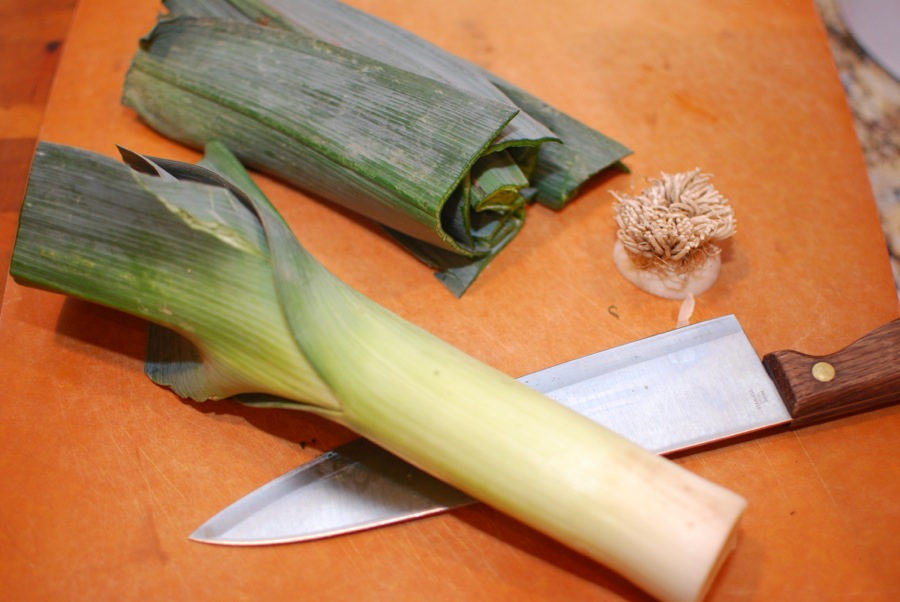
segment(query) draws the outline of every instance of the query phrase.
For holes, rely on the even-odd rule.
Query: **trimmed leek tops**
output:
[[[41,142],[34,159],[10,270],[18,283],[86,299],[151,321],[146,371],[152,380],[187,398],[199,400],[231,397],[242,403],[308,410],[338,422],[454,486],[617,571],[663,601],[682,602],[700,598],[730,548],[745,502],[741,497],[643,449],[512,378],[480,362],[394,314],[344,284],[309,255],[233,154],[214,141],[198,165],[149,158],[122,150],[127,165],[83,150]]]
[[[403,30],[339,2],[295,0],[281,1],[169,0],[170,13],[141,42],[125,82],[123,100],[153,128],[172,139],[199,148],[212,139],[222,140],[245,165],[268,173],[303,190],[372,219],[423,262],[437,270],[437,276],[455,295],[460,296],[523,226],[526,205],[533,200],[558,209],[574,197],[585,180],[611,166],[623,167],[619,160],[630,152],[625,147],[549,106],[525,92]]]

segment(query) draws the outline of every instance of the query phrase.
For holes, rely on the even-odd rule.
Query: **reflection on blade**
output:
[[[419,470],[366,440],[357,439],[279,477],[234,503],[212,518],[189,537],[194,540],[227,545],[260,545],[317,539],[423,517],[475,502],[472,498]]]
[[[522,382],[628,438],[646,449],[663,455],[788,422],[791,418],[777,390],[736,318],[729,315],[671,331],[567,362],[521,378]]]

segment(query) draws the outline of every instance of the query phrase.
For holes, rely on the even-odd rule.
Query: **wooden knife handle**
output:
[[[792,425],[800,425],[824,420],[900,401],[900,318],[879,328],[834,354],[816,357],[788,350],[772,352],[764,356],[763,362],[793,418]]]

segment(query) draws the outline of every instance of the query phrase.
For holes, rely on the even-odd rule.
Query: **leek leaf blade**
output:
[[[559,134],[565,144],[544,144],[539,148],[531,183],[537,190],[536,198],[540,203],[553,209],[561,209],[578,194],[580,190],[590,179],[609,168],[627,172],[627,167],[620,161],[631,152],[619,142],[589,127],[524,90],[494,77],[495,84],[522,108]]]
[[[145,40],[127,76],[124,100],[152,125],[170,137],[200,148],[212,138],[223,141],[244,163],[316,193],[387,226],[462,254],[474,255],[440,229],[441,207],[464,175],[517,110],[464,93],[293,32],[285,32],[237,23],[179,18],[160,22]]]
[[[87,152],[42,142],[36,151],[9,272],[21,283],[77,297],[135,315],[174,331],[191,342],[197,349],[184,351],[188,360],[179,372],[186,377],[173,380],[179,395],[197,400],[228,397],[254,384],[278,395],[301,393],[309,402],[332,406],[331,394],[312,369],[295,369],[307,364],[285,326],[271,273],[264,234],[254,216],[224,188],[139,173],[116,161]],[[222,331],[219,324],[227,315],[237,327]],[[270,356],[259,367],[259,354]],[[203,359],[197,364],[197,351]]]
[[[497,148],[512,146],[540,146],[543,164],[536,200],[554,209],[560,209],[573,198],[586,181],[607,168],[625,169],[621,160],[632,152],[621,143],[606,136],[488,71],[441,49],[421,38],[390,23],[336,0],[169,0],[167,4],[173,13],[235,18],[234,11],[240,12],[244,20],[254,22],[271,22],[276,27],[306,32],[322,40],[351,49],[389,64],[496,99],[501,99],[519,108],[520,112],[495,143]],[[543,143],[551,141],[562,142],[561,146]]]
[[[421,259],[428,246],[449,250],[467,260],[442,252],[427,253],[440,281],[460,283],[450,290],[460,296],[485,267],[523,224],[477,193],[491,188],[492,183],[478,181],[489,172],[476,172],[477,161],[506,148],[525,177],[534,177],[529,194],[517,198],[511,191],[502,203],[536,201],[558,210],[571,200],[586,180],[611,166],[621,166],[620,161],[630,150],[518,89],[512,92],[490,73],[425,41],[414,34],[343,3],[330,0],[170,0],[165,3],[174,17],[223,19],[267,32],[259,43],[285,50],[289,33],[320,42],[322,48],[339,48],[369,61],[368,65],[385,65],[438,87],[504,106],[513,114],[477,152],[456,150],[444,156],[466,157],[465,165],[427,161],[455,179],[455,193],[447,186],[402,190],[412,182],[420,183],[434,175],[413,168],[377,184],[370,179],[403,163],[396,149],[411,148],[410,156],[427,156],[416,143],[444,145],[440,137],[460,129],[453,125],[433,128],[434,138],[422,131],[401,140],[393,137],[398,128],[389,124],[380,131],[363,132],[350,143],[335,138],[336,154],[310,143],[324,136],[260,135],[252,125],[253,118],[280,133],[320,120],[340,108],[335,104],[303,118],[278,102],[296,96],[295,91],[272,83],[302,76],[310,81],[327,80],[331,69],[293,74],[279,61],[268,71],[264,52],[251,63],[264,72],[256,75],[253,68],[242,71],[230,62],[243,60],[248,44],[243,37],[229,57],[196,47],[182,60],[167,51],[163,22],[146,38],[126,81],[124,99],[154,128],[175,139],[196,146],[213,137],[223,139],[250,166],[275,175],[305,190],[343,205],[382,224],[408,250]],[[211,104],[166,85],[156,77],[170,69],[165,64],[151,65],[144,53],[153,54],[155,45],[166,63],[208,67],[214,59],[224,61],[221,76],[193,81],[191,91],[205,97],[216,96]],[[373,153],[381,162],[342,164],[341,153],[381,134],[392,141],[392,149]],[[228,132],[236,116],[227,111],[223,120],[218,102],[225,101],[251,120]],[[451,202],[461,186],[471,186],[472,207]],[[465,264],[470,280],[442,278],[441,270],[457,270]],[[345,99],[347,95],[321,88],[317,95]],[[264,99],[252,96],[258,87],[268,89]],[[434,100],[434,95],[422,88],[423,98]],[[377,115],[363,123],[384,123]],[[179,56],[186,44],[177,44]],[[371,67],[360,68],[363,77]]]

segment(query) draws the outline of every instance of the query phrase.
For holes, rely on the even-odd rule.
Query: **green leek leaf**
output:
[[[617,165],[629,151],[620,144],[518,91],[538,108],[533,116],[482,69],[386,22],[339,2],[295,0],[170,0],[165,3],[173,16],[226,19],[250,27],[262,23],[266,33],[249,45],[244,33],[223,48],[204,50],[202,45],[224,45],[221,34],[182,32],[197,39],[193,44],[163,42],[161,38],[174,35],[163,22],[145,39],[126,81],[124,98],[152,127],[173,138],[198,147],[211,138],[223,139],[248,165],[268,172],[312,193],[343,205],[377,221],[405,247],[440,272],[437,276],[459,297],[523,225],[524,213],[518,208],[532,199],[558,209],[574,197],[582,182],[608,167]],[[438,171],[457,182],[456,196],[470,197],[468,205],[445,190],[446,181],[411,196],[396,179],[379,171],[391,172],[396,152],[385,154],[382,162],[357,163],[354,156],[360,144],[373,153],[384,146],[368,139],[380,137],[416,155],[423,145],[447,146],[447,139],[471,136],[471,130],[455,129],[445,120],[423,127],[412,106],[410,120],[399,124],[386,121],[378,110],[368,112],[356,105],[343,108],[355,67],[360,69],[359,78],[368,78],[368,65],[389,65],[438,86],[434,92],[419,84],[405,90],[410,94],[422,93],[421,102],[434,104],[435,112],[445,110],[441,84],[483,102],[506,106],[513,114],[488,142],[480,132],[466,141],[478,143],[477,155],[470,146],[456,149],[464,162],[431,163]],[[317,39],[331,61],[340,48],[363,61],[344,71],[347,81],[333,76],[326,62],[315,68],[285,60],[285,48],[293,43],[281,35],[291,32],[300,37],[302,47]],[[499,193],[489,171],[470,170],[491,153],[508,149],[524,180],[538,178],[528,186],[516,183]],[[382,94],[396,85],[382,82],[364,96],[375,105],[386,103],[399,113],[405,105]],[[302,113],[287,109],[283,99],[318,102],[316,111]],[[337,119],[356,141],[350,147],[332,127]],[[435,176],[431,171],[407,169],[403,175],[420,181]],[[274,137],[260,134],[257,129],[273,128],[286,135]],[[553,122],[563,122],[566,140],[551,128]],[[324,139],[334,153],[322,153],[315,144]],[[297,91],[310,83],[316,89],[311,96]],[[309,125],[316,132],[313,138],[300,133]],[[242,54],[259,50],[255,62]],[[528,195],[514,195],[512,190],[529,190]],[[221,69],[204,70],[211,65],[221,65]],[[342,161],[341,151],[352,156]],[[327,119],[326,128],[316,127]],[[490,181],[478,182],[484,174]]]
[[[331,0],[208,0],[198,3],[192,0],[170,0],[164,3],[174,16],[185,15],[200,17],[233,18],[235,8],[244,15],[243,21],[264,24],[276,28],[304,33],[320,40],[424,77],[445,83],[463,91],[515,107],[513,103],[491,83],[478,67],[435,46],[409,32],[345,4]],[[526,113],[519,113],[494,142],[495,149],[521,145],[532,146],[551,140],[558,140],[557,136],[543,124]]]
[[[630,152],[619,143],[590,128],[568,115],[554,108],[526,91],[492,76],[496,85],[524,111],[543,123],[559,135],[565,144],[543,144],[536,150],[537,156],[534,163],[534,172],[531,176],[531,185],[537,189],[537,199],[544,205],[553,209],[561,209],[578,194],[584,184],[603,171],[611,168],[624,172],[630,171],[621,161]]]
[[[536,146],[541,142],[557,140],[563,143],[541,145],[544,165],[541,171],[535,200],[552,208],[560,209],[576,195],[578,190],[588,179],[610,167],[626,170],[620,160],[631,153],[628,148],[549,105],[525,91],[397,26],[336,0],[164,0],[171,14],[236,19],[235,10],[248,22],[264,23],[273,27],[303,32],[322,40],[392,65],[486,97],[507,102],[521,110],[496,142],[496,146]]]
[[[322,43],[302,35],[231,22],[178,19],[161,22],[145,40],[130,69],[124,99],[155,127],[171,137],[200,148],[212,137],[221,140],[247,163],[309,189],[391,228],[464,255],[475,255],[441,229],[441,207],[465,174],[516,111],[507,106],[461,93],[457,90]]]
[[[320,195],[407,236],[468,258],[495,254],[491,244],[470,232],[458,238],[445,231],[447,200],[517,110],[504,104],[481,98],[343,50],[293,32],[271,30],[240,23],[182,18],[159,23],[144,43],[129,72],[124,98],[153,128],[188,145],[201,146],[211,138],[221,139],[246,163]],[[504,211],[484,211],[484,217],[505,220]]]

